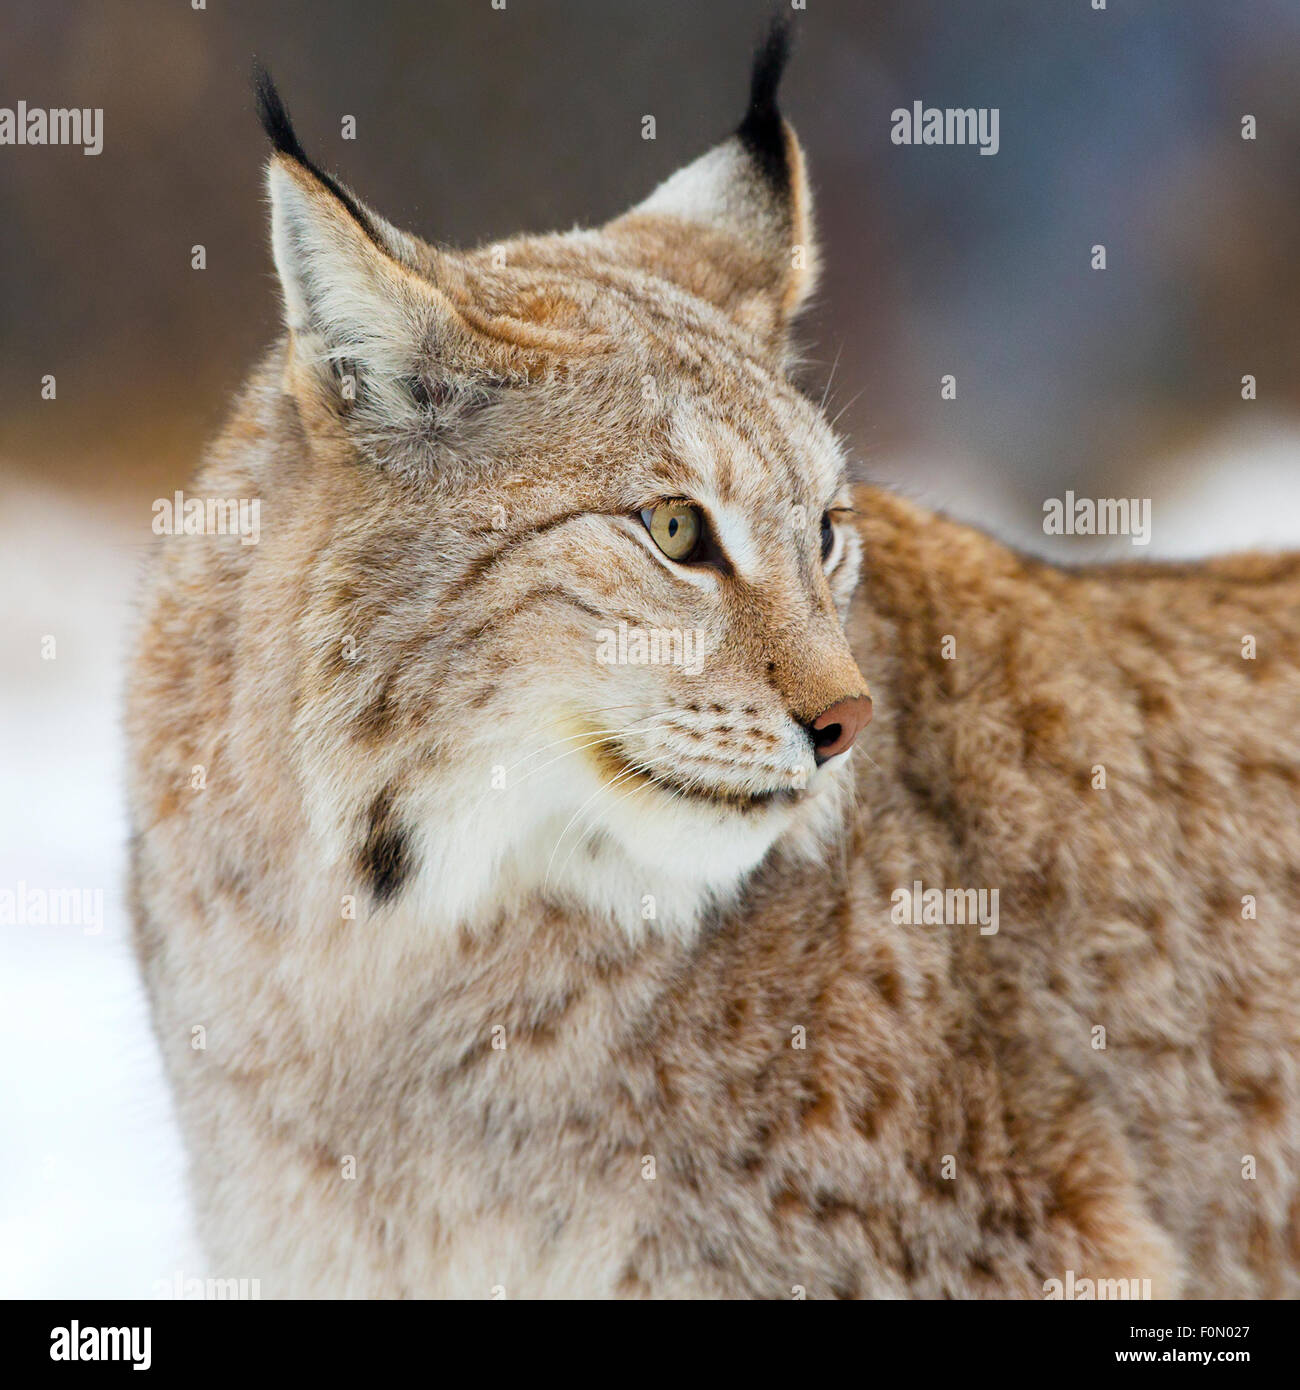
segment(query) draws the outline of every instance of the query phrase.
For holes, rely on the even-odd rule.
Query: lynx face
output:
[[[836,823],[850,744],[871,713],[867,690],[840,627],[859,568],[839,444],[820,412],[783,374],[788,322],[810,291],[815,261],[801,151],[772,101],[782,54],[774,48],[757,67],[749,114],[737,135],[667,181],[646,202],[600,230],[524,239],[461,255],[436,249],[392,228],[307,160],[269,83],[262,92],[264,120],[277,148],[268,168],[274,249],[291,329],[284,384],[302,433],[298,462],[276,484],[285,555],[263,544],[263,561],[302,574],[293,750],[314,823],[382,904],[404,902],[449,921],[471,921],[504,892],[573,894],[626,922],[694,923],[702,906],[730,892],[781,836],[816,853]]]

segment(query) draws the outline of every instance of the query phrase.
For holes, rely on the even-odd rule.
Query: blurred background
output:
[[[0,146],[0,558],[6,605],[0,648],[0,886],[103,890],[104,926],[0,926],[0,1295],[150,1295],[157,1281],[206,1273],[190,1241],[179,1155],[127,944],[122,902],[121,663],[138,571],[150,545],[151,502],[186,484],[236,385],[280,326],[260,182],[264,148],[247,89],[254,54],[274,72],[309,151],[390,219],[433,240],[462,244],[608,219],[730,130],[742,115],[750,52],[773,7],[761,0],[441,0],[124,0],[7,0],[0,58],[0,106],[103,108],[103,149]],[[807,0],[782,101],[810,156],[827,273],[803,331],[809,367],[867,475],[1057,559],[1186,554],[1300,543],[1300,6],[1293,0],[1054,0]],[[1152,498],[1152,546],[1044,537],[1042,503],[1065,493]],[[1000,151],[892,145],[890,112],[913,104],[1000,109]],[[957,377],[957,400],[940,398],[943,375]]]

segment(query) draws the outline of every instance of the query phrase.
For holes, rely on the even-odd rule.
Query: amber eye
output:
[[[669,558],[678,562],[689,561],[699,545],[704,529],[703,521],[699,508],[687,501],[664,502],[642,511],[642,519],[659,549]]]

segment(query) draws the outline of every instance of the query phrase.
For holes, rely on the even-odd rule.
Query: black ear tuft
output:
[[[384,250],[384,245],[368,212],[338,180],[315,164],[306,154],[295,132],[288,112],[267,70],[255,59],[252,72],[252,80],[260,121],[275,151],[296,161],[313,175],[338,198],[373,243]]]
[[[777,100],[778,87],[790,54],[790,24],[787,16],[778,13],[774,18],[768,31],[755,56],[752,72],[749,105],[745,116],[737,131],[737,135],[759,167],[764,177],[778,192],[785,193],[790,187],[790,174],[783,123]]]
[[[274,149],[309,167],[309,161],[296,135],[288,112],[269,73],[256,59],[252,71],[252,81],[255,94],[259,119]]]

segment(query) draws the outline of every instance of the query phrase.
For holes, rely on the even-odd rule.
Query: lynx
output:
[[[268,78],[260,79],[273,243],[287,332],[249,381],[192,494],[261,502],[258,543],[234,533],[163,536],[128,677],[134,939],[188,1152],[191,1188],[212,1275],[258,1278],[267,1297],[1044,1298],[1085,1281],[1176,1297],[1300,1294],[1300,557],[1264,557],[1067,570],[1016,553],[978,531],[849,478],[845,450],[816,401],[796,387],[792,323],[815,285],[818,256],[803,152],[775,99],[787,43],[777,28],[760,49],[740,128],[608,225],[452,252],[397,230],[307,157]],[[609,633],[701,634],[698,661],[599,659]]]

